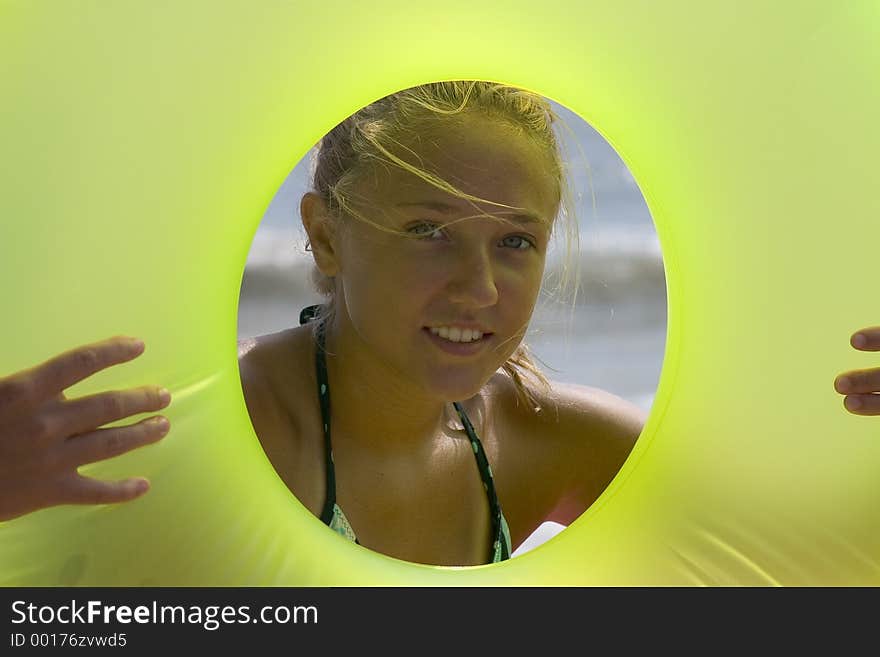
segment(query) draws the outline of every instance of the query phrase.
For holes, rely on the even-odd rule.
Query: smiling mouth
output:
[[[472,355],[484,349],[484,348],[494,335],[493,333],[484,333],[481,337],[465,341],[457,341],[445,338],[431,330],[430,328],[425,327],[421,330],[432,343],[443,351],[450,354],[463,356]]]
[[[484,338],[492,335],[492,332],[486,332],[475,329],[462,329],[456,328],[450,329],[446,327],[423,327],[433,335],[453,343],[461,343],[465,344],[478,341]]]

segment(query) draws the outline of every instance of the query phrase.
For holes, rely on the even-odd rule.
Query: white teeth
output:
[[[444,327],[429,328],[432,333],[442,338],[455,342],[469,342],[481,339],[484,335],[477,330],[465,329],[461,329],[457,327]]]

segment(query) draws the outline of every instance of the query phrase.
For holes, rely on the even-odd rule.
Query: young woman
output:
[[[335,531],[375,551],[420,564],[465,565],[502,561],[545,520],[569,524],[592,504],[621,467],[644,425],[642,410],[599,389],[548,382],[532,362],[522,341],[540,290],[550,238],[567,214],[564,175],[550,109],[542,98],[512,87],[476,82],[448,82],[408,89],[377,101],[336,127],[320,144],[312,189],[299,207],[316,265],[315,282],[326,303],[303,310],[300,326],[240,344],[240,369],[246,402],[256,432],[277,473],[300,502]],[[21,430],[0,435],[13,452],[9,478],[1,478],[11,497],[0,506],[0,519],[58,503],[125,501],[140,494],[141,479],[114,484],[82,479],[75,467],[154,441],[168,428],[141,423],[127,429],[96,429],[104,423],[168,404],[154,388],[68,402],[60,395],[63,388],[105,366],[135,357],[139,350],[116,339],[9,378],[0,387],[0,428],[4,414]],[[20,438],[31,427],[43,438],[37,450]],[[866,333],[870,344],[880,345],[879,331]],[[81,352],[94,356],[88,362],[76,363]],[[103,408],[115,398],[114,413]]]

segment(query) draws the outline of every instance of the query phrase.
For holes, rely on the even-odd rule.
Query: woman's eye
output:
[[[526,250],[535,246],[530,240],[522,236],[514,235],[506,237],[502,240],[502,243],[517,250]]]
[[[409,229],[409,232],[421,237],[428,239],[437,239],[443,236],[443,232],[441,227],[435,224],[427,223],[421,223]]]

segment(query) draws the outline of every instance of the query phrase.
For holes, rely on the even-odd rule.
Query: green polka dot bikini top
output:
[[[318,385],[318,392],[325,442],[326,482],[326,496],[324,506],[320,517],[322,521],[339,534],[357,543],[357,537],[341,508],[336,503],[336,489],[335,470],[331,445],[330,396],[325,357],[325,341],[323,324],[318,324],[316,330],[318,345],[316,352],[316,370]],[[489,504],[491,517],[492,541],[488,558],[488,563],[496,563],[510,558],[511,551],[511,541],[509,529],[500,507],[494,485],[491,469],[480,441],[464,410],[458,402],[452,402],[462,422],[471,444]],[[316,316],[320,306],[310,306],[301,310],[300,323],[305,324]]]

